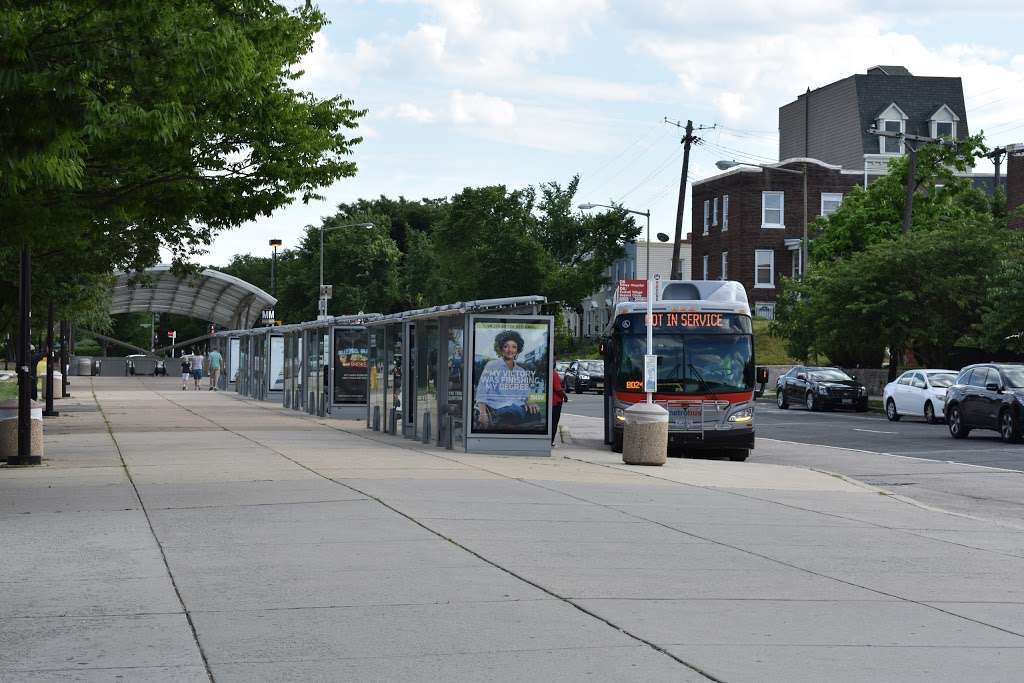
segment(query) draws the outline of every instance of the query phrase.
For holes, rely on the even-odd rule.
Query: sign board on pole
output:
[[[657,361],[658,357],[655,353],[650,355],[644,354],[644,393],[655,393],[657,390]]]
[[[627,279],[618,281],[617,293],[617,301],[646,301],[647,281],[639,279]]]
[[[320,285],[320,297],[324,299],[328,299],[332,298],[333,289],[333,285]]]

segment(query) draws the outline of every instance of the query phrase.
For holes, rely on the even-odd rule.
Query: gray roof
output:
[[[869,153],[878,151],[878,137],[865,132],[876,125],[878,115],[892,104],[896,104],[907,116],[906,133],[926,136],[930,135],[929,118],[944,105],[948,106],[959,119],[956,127],[958,139],[968,136],[967,116],[961,79],[957,77],[924,77],[908,75],[889,75],[868,73],[851,76],[855,79],[864,150]]]
[[[260,288],[233,276],[208,268],[194,277],[183,279],[172,273],[170,265],[162,264],[147,269],[141,273],[115,273],[116,280],[111,290],[111,314],[135,312],[174,313],[212,322],[220,326],[232,328],[247,328],[259,321],[262,310],[273,307],[277,300]]]

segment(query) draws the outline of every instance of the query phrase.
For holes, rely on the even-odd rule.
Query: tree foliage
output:
[[[39,272],[60,268],[66,277],[81,277],[80,288],[94,275],[143,268],[158,262],[161,247],[170,250],[179,266],[204,248],[218,232],[271,212],[297,198],[311,199],[319,188],[355,173],[355,164],[347,158],[359,138],[350,135],[362,113],[341,96],[321,100],[293,87],[297,66],[326,20],[321,13],[308,7],[290,11],[272,0],[238,0],[225,2],[136,0],[108,3],[81,0],[5,3],[0,10],[0,211],[4,218],[0,249],[31,247]],[[4,258],[0,280],[15,285],[17,273]],[[41,280],[34,290],[45,297],[47,283]]]
[[[990,318],[994,317],[992,282],[997,280],[1010,289],[1014,287],[1012,258],[999,270],[996,255],[1005,253],[1012,237],[992,203],[959,173],[967,169],[970,159],[983,151],[980,139],[972,138],[953,148],[928,146],[918,154],[912,227],[904,234],[901,226],[907,159],[893,160],[888,175],[847,195],[839,211],[816,223],[819,234],[812,244],[812,259],[805,281],[784,280],[773,330],[789,338],[789,354],[804,359],[821,353],[835,363],[848,366],[879,366],[887,346],[897,359],[902,351],[911,351],[919,362],[942,366],[957,344],[976,343],[979,337],[994,342]]]

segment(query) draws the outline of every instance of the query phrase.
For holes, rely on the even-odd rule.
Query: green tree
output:
[[[5,3],[0,10],[0,211],[4,218],[0,249],[32,248],[38,273],[57,272],[83,290],[92,275],[143,268],[158,261],[160,247],[170,249],[178,266],[207,246],[216,234],[302,198],[316,198],[317,189],[356,172],[354,163],[346,158],[360,138],[349,135],[362,113],[342,96],[320,99],[294,88],[297,64],[326,20],[319,11],[307,7],[291,11],[270,0],[228,2],[133,0],[106,4],[80,0]],[[18,278],[6,257],[0,260],[0,280],[11,286]],[[37,295],[52,285],[43,277],[35,285]]]

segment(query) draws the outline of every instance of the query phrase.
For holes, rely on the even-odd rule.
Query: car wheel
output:
[[[1018,421],[1014,415],[1012,410],[1008,408],[1004,408],[1000,415],[1000,435],[1003,441],[1009,443],[1016,443],[1021,440],[1020,427]]]
[[[894,422],[899,421],[901,417],[897,412],[894,400],[890,398],[886,403],[886,416],[889,420]]]
[[[808,411],[816,411],[818,408],[818,403],[815,398],[813,392],[808,391],[805,397],[805,405]]]
[[[777,404],[778,408],[783,410],[788,409],[789,405],[785,397],[783,389],[781,387],[777,387]]]
[[[934,408],[931,401],[927,401],[924,407],[924,417],[925,421],[929,424],[936,424],[938,421],[935,414]]]
[[[971,430],[964,424],[961,410],[958,405],[949,406],[947,417],[948,428],[952,437],[959,439],[966,438]]]

